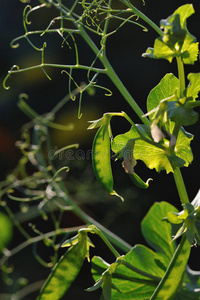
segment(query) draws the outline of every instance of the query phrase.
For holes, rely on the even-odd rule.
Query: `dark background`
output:
[[[146,169],[142,163],[138,163],[139,175],[145,179],[151,176],[154,180],[147,191],[139,190],[133,186],[123,171],[119,162],[113,165],[116,190],[125,197],[125,203],[108,195],[100,188],[93,175],[91,160],[67,162],[72,170],[68,178],[67,186],[73,197],[89,214],[132,245],[145,242],[140,232],[140,222],[152,204],[156,201],[168,201],[180,209],[179,199],[174,182],[172,173],[167,176],[165,172],[158,174],[153,170]],[[61,75],[60,71],[48,70],[48,74],[53,78],[50,82],[40,70],[12,76],[8,83],[11,87],[7,92],[0,85],[0,147],[1,181],[13,169],[20,155],[14,144],[20,137],[20,126],[29,120],[18,108],[17,103],[19,94],[23,92],[29,95],[29,103],[40,114],[47,112],[68,93],[67,75]],[[140,27],[125,25],[117,34],[112,36],[108,42],[107,56],[122,81],[145,113],[146,109],[146,99],[150,90],[154,87],[167,72],[172,72],[177,75],[176,64],[161,60],[151,60],[140,57],[147,47],[152,47],[154,40],[157,36],[151,29],[146,33]],[[73,143],[79,143],[82,151],[90,150],[95,131],[87,131],[88,121],[100,118],[104,112],[111,111],[117,112],[122,110],[128,113],[136,123],[139,121],[119,92],[105,76],[100,76],[97,83],[107,87],[113,91],[112,97],[105,97],[103,90],[97,90],[93,98],[85,94],[83,98],[82,110],[83,116],[81,120],[77,119],[78,102],[69,102],[58,116],[56,121],[65,124],[73,122],[75,126],[74,131],[65,133],[52,131],[53,146],[61,147]],[[33,50],[25,40],[21,40],[19,48],[13,49],[9,46],[12,39],[24,33],[22,22],[22,17],[24,6],[20,1],[1,0],[0,5],[1,44],[0,51],[0,83],[12,65],[18,64],[21,68],[40,63],[40,53]],[[142,6],[142,1],[133,1],[134,4],[153,20],[157,25],[161,19],[168,17],[178,6],[188,3],[187,1],[163,1],[153,0],[146,1],[146,5]],[[199,143],[197,137],[192,142],[194,160],[190,167],[181,169],[191,201],[199,190]],[[44,279],[50,270],[42,272],[39,263],[29,263],[34,260],[30,251],[26,250],[26,256],[22,255],[15,262],[18,275],[27,277],[34,281],[38,280],[38,271]],[[90,269],[86,262],[83,270],[69,292],[63,299],[94,299],[98,298],[98,294],[88,294],[82,291],[93,283],[91,278],[85,276],[85,271]],[[48,49],[46,53],[46,59],[50,62],[64,62],[70,60],[71,54],[67,47],[61,48],[61,39],[57,36],[52,39],[47,36]],[[200,35],[199,18],[200,5],[197,0],[192,2],[197,13],[188,19],[188,30],[199,40]],[[91,251],[96,255],[101,255],[111,263],[114,258],[107,254],[106,248],[96,237],[96,249]],[[124,121],[118,119],[113,122],[114,134],[122,133],[129,129]],[[200,263],[196,258],[199,253],[199,248],[193,248],[190,264],[193,269],[200,269]],[[62,226],[74,226],[82,223],[75,216],[68,214],[66,223]],[[41,20],[47,20],[47,15],[41,11],[32,26],[43,24]],[[186,66],[186,72],[199,72],[199,60],[194,66]],[[199,123],[186,129],[186,130],[197,136],[199,127]],[[80,51],[80,57],[90,58],[90,52],[83,46]],[[7,287],[0,287],[0,292],[8,291]],[[77,82],[81,81],[83,77],[79,76]],[[34,299],[34,295],[26,299]],[[42,42],[37,42],[39,48]]]

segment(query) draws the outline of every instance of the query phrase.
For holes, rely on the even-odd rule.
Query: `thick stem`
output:
[[[180,198],[182,204],[189,203],[190,203],[189,199],[184,182],[182,176],[181,172],[179,168],[175,168],[174,173],[174,177],[176,185]],[[178,76],[179,78],[179,96],[180,98],[184,97],[185,83],[185,78],[184,65],[181,59],[181,57],[177,57]],[[176,137],[177,139],[179,132],[181,126],[176,124],[175,125],[173,133]]]
[[[179,97],[182,98],[184,96],[183,93],[185,89],[185,78],[184,65],[181,59],[181,57],[177,57],[177,65],[178,69],[179,85],[180,90],[179,93]]]
[[[180,198],[182,204],[189,203],[190,203],[188,195],[186,189],[182,176],[181,172],[179,168],[175,168],[173,173],[176,185]]]
[[[142,122],[146,125],[150,125],[150,124],[149,120],[145,117],[143,117],[144,115],[144,113],[140,108],[128,91],[117,75],[107,59],[105,57],[104,60],[104,65],[107,71],[107,74],[108,76],[112,81],[118,89],[125,99],[129,104],[134,111],[138,116]]]

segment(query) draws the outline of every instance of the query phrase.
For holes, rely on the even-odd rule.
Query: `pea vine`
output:
[[[5,211],[0,217],[7,231],[0,244],[1,257],[0,264],[5,280],[9,281],[9,269],[7,265],[11,257],[31,244],[35,245],[42,241],[53,250],[53,255],[47,264],[35,250],[35,257],[42,265],[51,269],[46,280],[37,284],[36,289],[41,289],[36,300],[51,299],[61,299],[65,294],[79,273],[85,260],[91,261],[91,271],[95,284],[86,291],[91,292],[101,288],[101,299],[156,299],[200,299],[200,275],[189,268],[188,263],[192,245],[200,245],[200,194],[190,201],[181,173],[181,168],[189,166],[194,159],[190,144],[194,137],[183,128],[197,123],[199,115],[196,110],[200,104],[198,97],[200,89],[200,73],[190,73],[185,76],[185,65],[192,65],[197,61],[199,53],[199,45],[195,37],[187,30],[187,20],[195,12],[192,4],[182,5],[167,18],[160,21],[160,28],[128,0],[113,1],[109,0],[74,1],[54,0],[38,0],[38,5],[33,7],[29,4],[24,8],[23,19],[24,34],[14,39],[11,43],[12,48],[18,47],[21,40],[25,39],[34,50],[41,53],[41,61],[38,65],[21,68],[17,64],[11,68],[3,83],[4,89],[9,89],[8,81],[12,75],[36,69],[40,69],[50,81],[47,69],[52,68],[59,68],[68,81],[69,95],[63,99],[49,112],[41,116],[28,105],[28,95],[20,94],[19,107],[31,120],[23,128],[22,140],[17,144],[22,153],[22,157],[13,173],[1,185],[1,205]],[[53,160],[44,153],[52,151],[49,129],[70,130],[71,126],[65,126],[55,122],[55,116],[69,100],[79,100],[78,118],[82,117],[81,108],[83,94],[94,89],[102,89],[112,97],[112,93],[107,87],[96,84],[100,75],[108,76],[143,124],[136,124],[126,112],[106,112],[99,120],[91,121],[88,129],[98,129],[92,145],[92,162],[95,175],[102,187],[110,194],[118,197],[124,202],[124,197],[114,190],[114,181],[111,161],[113,156],[116,160],[122,160],[123,169],[138,188],[147,189],[151,186],[151,178],[144,180],[140,177],[140,171],[136,161],[142,161],[148,168],[173,174],[183,211],[179,211],[172,204],[165,202],[154,203],[141,223],[142,233],[149,247],[142,245],[131,246],[88,215],[79,207],[70,195],[64,184],[60,174],[70,169],[65,166],[57,170]],[[142,57],[153,59],[165,59],[170,63],[176,61],[178,77],[168,72],[150,92],[147,99],[147,112],[142,111],[114,70],[107,57],[107,40],[126,24],[136,25],[146,32],[149,27],[158,34],[152,47],[147,49]],[[30,203],[36,216],[40,215],[44,220],[49,218],[54,225],[54,230],[43,234],[32,223],[30,226],[34,237],[24,229],[19,219],[15,217],[9,205],[10,200],[22,203]],[[73,51],[75,57],[67,64],[59,64],[47,63],[45,59],[47,44],[44,39],[47,34],[58,34],[63,44]],[[90,247],[94,247],[92,240],[92,235],[98,235],[115,257],[115,261],[110,264],[100,257],[95,256],[90,259]],[[56,15],[44,29],[31,30],[31,16],[41,10],[47,12],[50,8]],[[62,229],[61,221],[66,210],[72,210],[86,225]],[[16,226],[24,238],[24,242],[9,251],[6,247],[11,236],[12,224]],[[114,136],[112,128],[112,120],[117,117],[124,118],[131,128],[127,132]],[[89,63],[80,60],[80,39],[84,41],[93,54]],[[76,75],[77,70],[85,71],[85,83],[79,84]],[[78,147],[78,143],[57,150],[54,155],[73,147]],[[32,42],[32,36],[40,36],[40,47]],[[59,257],[59,248],[69,247],[63,256]],[[33,173],[28,173],[28,164],[35,168]],[[22,299],[20,292],[18,290],[16,299]],[[35,219],[32,213],[27,219]]]

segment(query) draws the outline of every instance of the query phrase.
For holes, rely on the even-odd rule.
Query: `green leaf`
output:
[[[141,274],[137,273],[123,265],[119,265],[115,271],[112,275],[112,282],[113,286],[112,293],[112,299],[149,299],[155,288],[158,282],[152,279],[154,278],[149,278]],[[158,281],[164,274],[164,267],[160,261],[160,257],[153,251],[142,245],[136,245],[130,252],[123,257],[126,263],[127,263],[139,270],[149,274],[158,278]],[[105,272],[106,266],[108,269],[108,264],[98,257],[94,257],[92,260],[92,273],[96,282],[101,278],[101,273]],[[110,267],[113,265],[109,265],[109,269]]]
[[[195,60],[196,62],[198,58],[199,47],[199,43],[198,42],[194,43],[194,41],[188,36],[186,36],[184,43],[182,47],[182,53],[181,57],[183,61],[183,63],[188,64],[194,64]]]
[[[171,224],[162,219],[167,216],[168,212],[173,211],[178,212],[176,208],[170,204],[165,202],[160,203],[156,203],[152,206],[142,222],[141,225],[143,235],[148,244],[158,253],[163,257],[164,257],[166,266],[168,265],[174,253],[176,247],[174,242],[172,242],[172,233]]]
[[[173,59],[177,54],[167,45],[163,42],[162,37],[160,37],[156,39],[154,43],[154,58],[157,59],[166,59],[171,63]]]
[[[175,153],[177,157],[179,157],[185,161],[185,162],[184,166],[186,167],[192,162],[193,158],[192,150],[191,149],[190,144],[193,139],[193,135],[185,131],[183,127],[181,127],[181,129],[177,138],[177,140],[175,148]],[[174,125],[175,124],[171,124],[172,128]]]
[[[147,99],[147,111],[149,112],[155,108],[159,105],[161,100],[168,98],[173,95],[175,95],[176,91],[179,87],[179,82],[178,78],[171,73],[169,73],[165,75],[158,84],[158,85],[153,88],[150,92]],[[152,119],[152,118],[150,115],[150,119]]]
[[[12,223],[8,217],[4,213],[0,212],[0,252],[7,246],[10,241],[11,241],[13,232]]]
[[[181,126],[187,126],[195,124],[198,120],[199,115],[197,115],[199,114],[192,109],[193,108],[188,107],[188,108],[184,105],[176,101],[173,101],[168,103],[168,108],[167,110],[168,114],[168,118],[172,121]]]
[[[37,299],[38,300],[57,300],[61,299],[73,282],[78,274],[88,253],[88,246],[87,233],[83,232],[79,234],[79,242],[70,248],[60,259],[53,269],[51,273],[44,284]]]
[[[174,167],[180,167],[189,165],[193,159],[193,157],[190,146],[190,143],[194,136],[188,134],[182,129],[179,133],[176,144],[175,151],[175,155],[170,156],[166,151],[161,148],[159,148],[142,140],[136,140],[134,148],[134,156],[136,160],[141,160],[145,163],[147,167],[151,169],[155,168],[158,173],[162,170],[166,170],[167,173],[172,172]],[[115,137],[112,143],[112,150],[116,153],[122,150],[130,139],[138,138],[139,134],[135,128],[136,127],[132,127],[127,133],[119,135]],[[137,125],[138,129],[142,132],[144,136],[152,141],[151,136],[150,127],[143,125]],[[170,124],[169,132],[173,131],[174,124]]]
[[[197,60],[198,52],[198,44],[194,36],[189,33],[186,22],[188,17],[192,15],[194,11],[192,4],[187,4],[180,7],[170,16],[165,20],[161,20],[161,28],[164,28],[163,36],[156,39],[154,43],[154,49],[150,48],[147,49],[146,53],[143,54],[144,57],[147,57],[159,59],[166,59],[171,63],[174,57],[181,57],[183,63],[188,64],[193,64]]]
[[[112,195],[114,195],[119,196],[123,201],[123,198],[118,195],[113,189],[113,178],[111,166],[110,152],[110,148],[109,123],[107,126],[107,124],[100,127],[96,134],[93,142],[92,153],[93,167],[95,175],[100,184]]]
[[[198,94],[200,90],[200,73],[190,73],[187,78],[190,82],[190,83],[186,90],[186,96],[188,97],[192,97],[194,101],[198,96]]]
[[[184,274],[185,270],[189,257],[191,249],[191,246],[186,237],[183,237],[181,241],[181,242],[177,248],[173,258],[170,263],[164,276],[157,287],[152,296],[149,300],[173,300],[178,290]]]
[[[112,275],[112,300],[130,299],[145,300],[150,299],[150,298],[158,283],[164,275],[168,264],[174,254],[175,248],[175,243],[171,240],[172,238],[171,225],[165,221],[162,220],[170,210],[176,210],[173,206],[165,202],[160,203],[156,203],[149,211],[146,217],[144,218],[142,228],[143,233],[148,243],[156,249],[157,253],[143,245],[136,245],[132,250],[112,264],[109,264],[99,257],[94,257],[92,260],[92,271],[93,277],[97,284],[106,270],[113,270]],[[116,267],[117,261],[120,264]]]
[[[175,224],[180,224],[182,223],[184,219],[186,219],[188,215],[187,211],[183,211],[179,213],[173,212],[169,212],[167,215],[167,219],[170,223]]]
[[[178,14],[173,14],[173,15],[164,20],[161,20],[160,25],[160,27],[164,29],[164,34],[162,39],[164,43],[168,45],[169,47],[173,48],[177,42],[183,42],[186,34],[186,30],[181,28],[180,19],[180,15]]]
[[[175,14],[179,14],[180,16],[181,27],[185,29],[187,33],[183,43],[181,51],[181,55],[182,59],[185,64],[194,64],[194,60],[195,62],[197,60],[198,52],[198,43],[196,42],[196,38],[192,35],[191,35],[187,29],[187,24],[186,22],[188,17],[195,13],[194,9],[192,4],[187,4],[182,6],[181,6],[173,13]]]

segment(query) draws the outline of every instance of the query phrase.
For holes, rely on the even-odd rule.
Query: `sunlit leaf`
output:
[[[172,210],[176,211],[175,207],[165,202],[156,203],[149,211],[142,223],[142,232],[147,241],[156,251],[156,252],[142,245],[136,245],[131,251],[124,255],[122,259],[131,266],[134,267],[131,269],[121,263],[117,268],[115,268],[112,277],[112,282],[113,286],[112,291],[112,300],[129,299],[137,299],[146,300],[150,298],[155,288],[165,273],[167,267],[175,251],[175,242],[172,241],[172,232],[171,225],[162,219],[167,215],[167,213]],[[92,260],[92,272],[94,280],[97,284],[105,270],[110,269],[112,265],[109,264],[99,257],[94,257]],[[137,272],[138,269],[141,272]]]
[[[171,63],[174,57],[181,57],[183,63],[188,64],[193,64],[197,60],[198,54],[198,44],[194,36],[189,33],[186,22],[188,17],[189,17],[194,13],[194,9],[192,4],[187,4],[180,7],[170,16],[165,20],[161,20],[161,27],[163,30],[163,36],[156,39],[154,43],[154,48],[148,48],[146,52],[142,55],[145,57],[160,59],[166,59]]]
[[[159,105],[161,100],[165,99],[175,94],[176,91],[179,87],[179,82],[178,78],[171,73],[169,73],[165,75],[161,80],[150,92],[147,99],[147,107],[148,113]],[[152,119],[152,115],[150,115],[150,119]]]
[[[176,248],[175,243],[171,242],[172,240],[172,232],[171,225],[163,219],[170,211],[178,212],[176,208],[170,204],[165,202],[160,202],[162,203],[156,203],[152,206],[147,214],[143,220],[141,226],[143,235],[150,246],[163,256],[165,258],[166,266],[167,266],[170,261],[173,254]]]
[[[187,166],[191,163],[193,157],[190,146],[190,143],[194,136],[187,134],[184,130],[180,130],[177,140],[175,151],[175,155],[170,156],[162,149],[157,147],[142,140],[136,140],[134,148],[134,156],[136,160],[141,160],[145,163],[147,167],[151,169],[155,168],[159,172],[162,170],[166,170],[166,173],[173,172],[173,167],[178,166],[178,167]],[[127,143],[129,139],[133,139],[139,137],[138,133],[133,126],[127,133],[116,136],[112,144],[112,150],[116,153],[120,151],[124,148]],[[138,125],[141,131],[143,128],[143,133],[146,138],[149,138],[151,135],[149,127],[144,125]],[[171,124],[170,128],[169,128],[172,133],[174,124]]]
[[[189,97],[193,97],[193,99],[196,99],[198,96],[198,94],[200,90],[200,73],[190,73],[188,76],[188,81],[189,79],[190,83],[186,90],[186,96]]]

